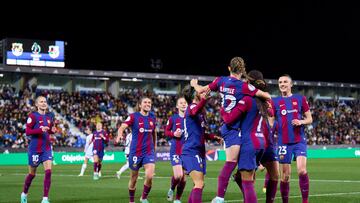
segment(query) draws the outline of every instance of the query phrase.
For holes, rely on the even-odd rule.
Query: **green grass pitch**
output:
[[[128,202],[128,172],[127,170],[119,181],[115,176],[115,172],[123,164],[103,164],[103,177],[97,181],[92,180],[92,165],[88,166],[85,176],[81,177],[77,176],[80,170],[81,165],[57,165],[53,166],[53,171],[52,182],[49,199],[53,203],[62,203],[91,202],[95,203],[109,202],[124,203]],[[360,159],[310,159],[308,162],[308,171],[310,179],[310,202],[319,203],[360,203]],[[22,190],[24,179],[27,172],[27,166],[0,166],[0,202],[20,202],[20,194]],[[156,165],[156,173],[152,189],[149,196],[149,202],[154,203],[158,203],[167,202],[166,195],[169,188],[172,171],[170,163],[164,162],[158,162]],[[217,162],[208,162],[207,175],[205,179],[205,187],[203,193],[203,202],[210,202],[212,198],[216,195],[217,187],[217,176],[224,163],[219,161]],[[29,192],[28,203],[40,202],[42,197],[43,185],[43,169],[41,165],[38,170],[39,173],[33,182]],[[301,196],[298,185],[298,178],[296,174],[296,166],[293,162],[292,178],[290,186],[290,202],[301,202]],[[242,202],[242,196],[235,182],[230,181],[228,189],[225,196],[226,202]],[[257,192],[258,202],[265,202],[265,195],[262,191],[264,176],[264,172],[257,172],[256,190]],[[192,186],[192,182],[189,178],[182,198],[182,202],[186,202]],[[143,187],[143,180],[138,180],[136,195],[136,200],[138,203]],[[276,202],[281,202],[280,193],[278,189]]]

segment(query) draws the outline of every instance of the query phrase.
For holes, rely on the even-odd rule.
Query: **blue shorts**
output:
[[[278,161],[278,157],[276,153],[276,149],[273,147],[270,147],[266,148],[262,157],[260,161],[261,164],[263,164],[267,162]]]
[[[170,154],[171,165],[174,166],[178,165],[182,165],[182,161],[181,160],[180,155],[172,154]]]
[[[28,152],[28,164],[33,167],[38,167],[40,163],[42,163],[48,160],[53,160],[52,151],[50,150],[51,151],[39,152],[41,153],[35,152]]]
[[[238,170],[256,170],[260,163],[260,161],[263,155],[264,151],[263,149],[257,149],[259,150],[254,149],[253,144],[251,143],[247,144],[245,144],[241,145],[239,158],[238,163]]]
[[[100,160],[102,160],[104,155],[104,151],[103,150],[101,151],[97,151],[95,148],[93,151],[93,156],[97,155],[98,156]]]
[[[129,167],[131,170],[138,171],[143,165],[151,163],[155,163],[155,156],[154,154],[146,155],[136,156],[136,154],[130,154],[128,158],[129,166]]]
[[[181,155],[182,164],[185,172],[185,174],[190,174],[193,170],[201,172],[205,175],[206,173],[206,159],[201,157],[198,155]]]
[[[241,145],[241,135],[239,130],[237,130],[227,127],[227,125],[223,125],[221,128],[221,135],[224,140],[226,148],[230,147],[234,145]]]
[[[292,157],[295,161],[298,156],[303,156],[307,157],[307,146],[305,142],[301,142],[297,143],[280,145],[278,146],[277,153],[279,159],[279,163],[282,164],[291,164],[292,159]]]

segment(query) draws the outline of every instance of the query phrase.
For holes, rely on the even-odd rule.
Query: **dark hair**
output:
[[[267,91],[267,85],[263,77],[263,75],[260,71],[256,70],[251,70],[248,74],[251,79],[249,80],[251,85],[255,86],[258,89],[263,91]],[[263,100],[257,97],[255,97],[257,107],[259,110],[261,115],[266,119],[269,117],[268,112],[268,104]]]
[[[190,85],[186,85],[182,90],[181,92],[181,96],[178,97],[181,98],[181,97],[185,98],[186,102],[189,104],[191,104],[193,99],[194,91],[195,93],[194,87],[193,89]]]

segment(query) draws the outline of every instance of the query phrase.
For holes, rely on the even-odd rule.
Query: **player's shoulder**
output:
[[[155,112],[151,111],[150,113],[149,111],[149,116],[153,118],[155,118],[156,117]]]
[[[31,117],[29,116],[34,117],[39,114],[38,113],[37,111],[32,111],[28,113],[28,117]]]

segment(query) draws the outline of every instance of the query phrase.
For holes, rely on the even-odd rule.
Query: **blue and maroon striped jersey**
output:
[[[109,140],[108,134],[103,130],[99,130],[101,131],[94,131],[93,134],[92,138],[93,146],[93,150],[97,150],[99,153],[99,151],[103,151],[105,147],[105,145]],[[104,138],[101,137],[103,136]]]
[[[238,103],[232,111],[226,112],[221,108],[221,113],[224,119],[224,122],[228,124],[236,121],[241,119],[241,127],[240,125],[242,143],[247,144],[252,143],[254,149],[265,149],[267,146],[267,141],[270,133],[269,132],[266,120],[262,117],[256,104],[256,99],[248,96],[244,96]]]
[[[225,111],[229,111],[233,109],[236,105],[245,95],[254,96],[258,90],[252,85],[242,81],[234,77],[230,76],[220,76],[222,77],[217,77],[209,86],[210,90],[220,92],[222,99],[222,107],[223,107]],[[240,121],[236,122],[235,122],[228,126],[232,128],[237,129],[240,127]]]
[[[182,151],[182,155],[193,155],[191,156],[200,155],[203,159],[205,156],[205,139],[214,139],[214,135],[205,134],[205,127],[206,123],[205,116],[204,107],[206,103],[206,99],[202,99],[198,104],[194,103],[188,106],[185,115],[184,124],[185,122],[184,129],[184,142]]]
[[[175,114],[171,116],[168,121],[165,130],[165,135],[171,138],[170,142],[171,144],[170,150],[170,154],[175,155],[181,155],[182,151],[182,147],[184,142],[184,118],[182,117],[178,114]],[[182,130],[182,134],[180,138],[174,137],[174,132],[178,129]]]
[[[154,148],[153,137],[155,132],[156,126],[156,119],[154,114],[150,113],[146,116],[142,115],[140,112],[131,113],[124,123],[131,127],[132,135],[132,141],[130,147],[130,155],[134,155],[139,156],[153,154],[154,152]]]
[[[292,96],[288,97],[277,97],[272,99],[273,103],[272,104],[274,109],[277,122],[278,126],[278,143],[279,145],[291,143],[306,142],[306,139],[304,131],[304,125],[298,126],[293,126],[291,123],[293,119],[297,119],[301,120],[304,113],[309,111],[309,106],[305,97],[301,95],[297,94],[293,94]]]
[[[29,152],[35,152],[39,153],[47,151],[51,151],[51,149],[50,134],[54,134],[51,130],[54,121],[53,120],[53,114],[49,113],[47,113],[43,115],[38,112],[33,112],[29,114],[26,125],[26,135],[30,137],[30,143],[28,149]],[[48,132],[43,132],[41,128],[43,126],[48,126],[49,128]]]

